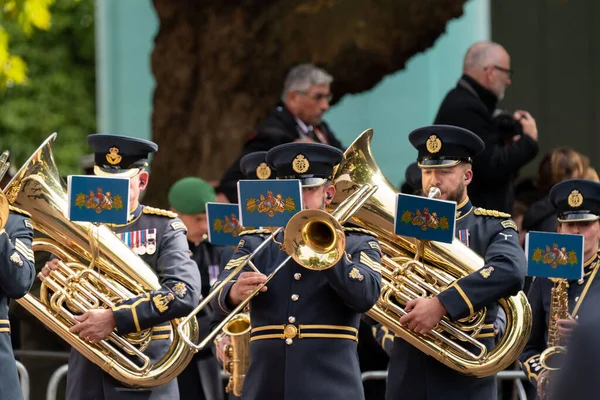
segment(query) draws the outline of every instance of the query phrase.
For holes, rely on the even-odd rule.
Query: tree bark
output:
[[[384,77],[403,68],[410,57],[429,48],[445,30],[448,20],[461,16],[464,0],[248,0],[235,2],[226,0],[153,0],[160,24],[151,61],[156,83],[152,118],[153,140],[159,144],[159,150],[152,160],[152,182],[144,200],[148,204],[165,207],[168,188],[176,179],[192,175],[208,180],[217,180],[238,155],[245,138],[278,100],[286,73],[294,65],[305,62],[312,62],[326,69],[335,79],[331,89],[337,98],[370,89]]]

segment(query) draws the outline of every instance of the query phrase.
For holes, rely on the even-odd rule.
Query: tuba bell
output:
[[[374,130],[370,129],[362,133],[346,151],[342,162],[338,165],[334,175],[334,181],[337,189],[334,204],[342,200],[364,184],[378,185],[379,189],[348,222],[378,234],[383,255],[381,264],[382,292],[376,304],[367,314],[418,349],[433,357],[448,367],[462,374],[483,377],[495,374],[513,363],[525,346],[531,329],[531,309],[523,292],[497,301],[506,312],[507,320],[506,333],[489,353],[484,344],[477,340],[476,336],[483,328],[486,310],[480,310],[465,319],[453,322],[444,317],[436,329],[425,335],[414,334],[398,322],[405,313],[404,307],[407,302],[418,297],[435,296],[457,280],[476,271],[484,265],[483,259],[456,239],[450,244],[430,241],[426,242],[394,234],[395,201],[398,192],[380,171],[372,155],[370,145]],[[450,340],[449,335],[458,338],[459,342]],[[461,342],[472,346],[462,346]]]
[[[196,341],[198,337],[198,324],[196,318],[188,319],[183,327],[177,318],[171,321],[171,345],[163,357],[155,362],[143,353],[152,340],[152,328],[126,335],[118,335],[114,330],[108,338],[96,344],[89,344],[68,330],[76,323],[73,312],[82,313],[93,308],[109,308],[123,300],[143,295],[149,291],[160,289],[160,284],[155,272],[134,253],[106,226],[70,221],[67,217],[67,194],[55,164],[52,153],[52,143],[57,136],[54,132],[24,164],[3,191],[10,203],[29,212],[36,235],[33,242],[33,251],[46,251],[62,258],[61,266],[42,282],[39,298],[29,294],[16,301],[88,359],[120,382],[136,388],[149,388],[165,384],[175,378],[186,366],[194,354],[186,344],[179,332],[189,341]]]

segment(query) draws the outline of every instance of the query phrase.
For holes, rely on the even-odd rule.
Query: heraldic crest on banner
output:
[[[444,230],[449,229],[449,225],[447,217],[443,216],[440,218],[436,212],[430,212],[429,208],[425,207],[422,212],[419,208],[414,213],[408,210],[405,210],[402,215],[401,220],[406,224],[410,223],[416,226],[420,226],[423,231],[430,229],[439,229]]]
[[[566,247],[559,247],[557,243],[553,243],[552,248],[547,244],[544,251],[542,248],[535,248],[532,259],[537,263],[541,262],[544,264],[550,264],[552,268],[556,268],[560,265],[574,265],[579,262],[576,251],[574,250],[567,251]]]
[[[75,203],[80,209],[84,207],[88,209],[95,209],[96,213],[100,213],[105,210],[113,210],[111,209],[119,210],[123,208],[123,201],[120,195],[112,196],[111,192],[107,191],[104,193],[102,188],[97,188],[95,192],[90,189],[89,194],[79,193],[77,195]]]
[[[248,198],[245,206],[246,210],[252,213],[256,211],[259,213],[265,213],[271,217],[278,213],[291,212],[296,211],[296,205],[294,199],[290,196],[285,199],[279,194],[274,195],[272,191],[267,190],[266,195],[262,194],[259,194],[259,198],[252,197]]]
[[[223,219],[219,218],[215,218],[213,225],[213,229],[217,232],[221,233],[221,232],[230,234],[236,238],[244,229],[239,220],[236,214],[232,213],[231,212],[230,216],[225,215]]]

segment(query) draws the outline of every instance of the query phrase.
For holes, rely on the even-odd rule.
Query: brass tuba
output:
[[[486,310],[479,310],[471,316],[453,323],[445,317],[436,328],[426,335],[418,335],[400,325],[399,320],[405,314],[404,305],[413,298],[437,295],[458,279],[476,271],[484,265],[483,259],[456,239],[450,244],[429,241],[425,242],[394,234],[395,199],[398,192],[380,171],[372,155],[370,145],[374,130],[370,129],[362,133],[346,151],[342,162],[338,166],[335,172],[336,195],[334,204],[342,200],[364,184],[379,186],[378,190],[348,222],[377,233],[383,254],[381,266],[382,280],[382,292],[376,304],[367,314],[371,317],[420,350],[460,373],[480,377],[492,375],[506,368],[517,358],[526,344],[531,328],[531,309],[523,292],[498,301],[507,314],[506,332],[492,351],[488,352],[487,347],[475,338],[483,327]],[[449,340],[449,336],[456,337],[459,341]],[[472,346],[462,346],[461,342]]]
[[[116,379],[129,386],[141,388],[149,388],[165,384],[175,378],[187,365],[194,353],[187,346],[178,333],[178,327],[188,341],[196,341],[198,336],[197,319],[188,319],[184,327],[177,318],[171,321],[171,334],[172,342],[166,354],[155,363],[144,352],[152,340],[152,328],[139,332],[122,336],[113,331],[108,338],[96,344],[90,344],[68,331],[75,323],[73,312],[83,312],[93,308],[110,307],[122,300],[139,296],[161,287],[155,272],[134,253],[107,226],[69,221],[67,217],[67,195],[52,156],[52,143],[56,137],[55,132],[41,145],[17,173],[4,190],[5,195],[10,203],[31,213],[36,236],[33,243],[34,251],[46,251],[56,255],[62,259],[59,270],[53,272],[42,283],[39,298],[29,294],[16,301],[88,359]]]

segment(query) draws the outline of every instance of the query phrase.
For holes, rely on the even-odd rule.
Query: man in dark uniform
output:
[[[200,275],[197,267],[190,258],[185,226],[175,213],[141,205],[139,201],[140,193],[148,184],[149,175],[146,170],[148,154],[157,151],[158,147],[155,143],[146,140],[116,135],[96,134],[88,136],[88,142],[95,152],[94,174],[98,175],[128,177],[130,181],[130,208],[129,223],[112,226],[113,231],[156,272],[162,287],[143,296],[127,300],[110,309],[94,309],[75,317],[79,323],[71,328],[71,332],[92,343],[96,343],[105,338],[114,330],[121,335],[137,332],[154,326],[153,340],[145,352],[154,363],[163,356],[170,345],[170,328],[168,321],[188,315],[199,302],[200,290]],[[70,353],[67,383],[67,398],[80,400],[95,399],[173,399],[179,396],[176,380],[150,390],[141,390],[128,387],[117,381],[74,349]],[[41,273],[46,276],[57,267],[57,259],[46,264]]]
[[[514,130],[512,140],[506,142],[493,118],[497,102],[503,98],[505,90],[511,83],[510,56],[503,47],[494,42],[478,42],[469,48],[465,56],[463,66],[463,74],[454,88],[448,92],[441,105],[435,118],[435,124],[440,124],[458,126],[469,130],[481,138],[485,144],[485,149],[473,162],[474,177],[469,190],[471,197],[476,205],[511,213],[514,200],[514,178],[521,168],[534,159],[538,151],[538,133],[535,120],[527,111],[518,110],[512,116],[522,127],[523,135],[518,135],[518,129]]]
[[[408,302],[406,308],[409,313],[400,319],[401,323],[416,333],[425,334],[435,327],[444,315],[453,321],[466,317],[483,308],[487,309],[484,327],[477,337],[491,351],[497,340],[496,321],[499,310],[498,299],[515,294],[522,288],[526,266],[525,255],[519,244],[516,226],[508,214],[474,207],[467,196],[467,188],[473,177],[471,166],[473,158],[484,150],[484,145],[481,139],[471,132],[461,128],[450,126],[435,125],[417,129],[409,134],[409,140],[418,151],[418,161],[422,171],[423,193],[428,193],[433,186],[441,190],[441,199],[457,202],[456,232],[459,239],[484,259],[485,264],[480,270],[460,279],[434,298],[420,298]],[[397,336],[393,344],[389,368],[386,400],[481,399],[497,399],[496,377],[477,378],[460,374],[427,355]]]
[[[357,353],[357,337],[360,314],[370,309],[380,294],[381,278],[377,269],[381,257],[377,240],[366,231],[346,229],[346,251],[340,262],[325,271],[309,271],[291,260],[250,303],[250,315],[252,322],[250,349],[250,364],[242,388],[243,399],[364,399]],[[343,152],[330,146],[313,143],[290,143],[275,147],[267,155],[267,163],[276,168],[279,179],[301,179],[303,186],[303,201],[305,209],[324,209],[333,199],[335,188],[331,183],[333,167],[342,160]],[[278,247],[284,235],[280,234],[253,259],[253,263],[263,273],[254,272],[248,267],[231,282],[224,287],[212,303],[217,313],[228,314],[259,285],[265,282],[266,277],[287,255]],[[223,279],[263,242],[263,238],[247,233],[239,243],[238,249],[219,278]]]
[[[303,64],[295,67],[289,72],[285,80],[281,101],[277,104],[269,115],[255,130],[247,139],[240,155],[225,173],[221,181],[220,187],[231,203],[237,202],[237,180],[246,179],[240,167],[240,161],[242,157],[250,153],[260,151],[267,151],[278,145],[296,141],[310,141],[327,144],[342,149],[342,146],[329,127],[322,119],[324,113],[328,110],[331,99],[330,85],[333,79],[327,72],[311,64]]]
[[[211,285],[218,279],[222,246],[214,246],[207,240],[208,232],[206,209],[206,202],[216,202],[216,195],[213,187],[205,181],[196,177],[186,177],[174,183],[168,193],[168,200],[172,211],[177,213],[187,229],[187,238],[191,257],[196,263],[201,275],[201,293],[203,297],[208,295]],[[221,367],[209,347],[198,352],[182,373],[177,378],[181,400],[218,400],[223,399],[223,391],[220,373]],[[209,332],[212,310],[204,309],[197,316],[200,331],[199,340],[203,340]]]
[[[580,306],[587,303],[588,297],[593,293],[600,293],[600,277],[595,277],[600,264],[598,254],[600,235],[600,183],[592,181],[579,179],[573,179],[560,182],[551,189],[549,197],[550,201],[557,211],[559,224],[558,233],[579,234],[584,236],[584,277],[580,280],[568,281],[568,295],[569,311],[573,318],[577,317]],[[528,296],[532,311],[532,330],[528,343],[520,357],[520,361],[532,384],[540,389],[539,383],[550,372],[540,364],[540,355],[547,347],[551,300],[551,290],[554,284],[547,278],[537,278],[533,281]],[[559,330],[564,336],[568,336],[576,322],[572,320],[559,320]]]
[[[34,258],[32,249],[33,229],[29,213],[14,207],[10,206],[9,216],[3,229],[0,229],[0,399],[22,399],[22,393],[11,342],[8,314],[10,299],[17,299],[23,297],[29,290],[35,277],[35,271]]]

